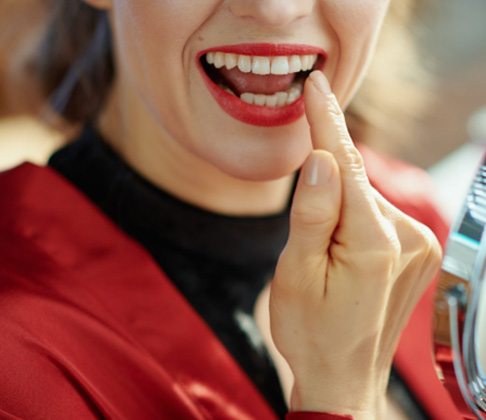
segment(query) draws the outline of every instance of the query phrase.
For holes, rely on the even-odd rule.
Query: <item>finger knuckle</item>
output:
[[[441,261],[443,256],[442,249],[437,239],[430,229],[428,229],[428,232],[424,239],[424,252],[426,257],[425,259],[428,265],[433,267],[439,265]]]
[[[442,259],[442,250],[438,240],[436,236],[431,229],[427,226],[423,224],[417,222],[415,225],[415,232],[417,247],[418,252],[424,255],[432,261],[436,261]]]
[[[435,274],[439,268],[442,260],[442,249],[438,240],[430,228],[418,222],[414,222],[409,232],[413,239],[413,256],[409,263],[415,270],[417,279],[421,279],[423,286],[427,284]]]
[[[344,115],[337,99],[335,95],[334,94],[330,94],[329,96],[328,94],[328,111],[332,118],[333,118],[337,121],[336,122],[340,123],[344,122]]]
[[[391,278],[400,266],[402,257],[402,247],[398,236],[392,231],[381,229],[376,232],[373,238],[373,241],[371,246],[373,251],[374,257],[371,263],[371,269],[376,272],[387,273],[383,276],[379,277],[385,279]]]
[[[373,246],[376,251],[381,251],[381,253],[390,257],[399,257],[402,249],[400,240],[391,222],[384,220],[379,222],[379,224],[375,230],[373,234]]]
[[[371,269],[372,273],[374,273],[376,278],[379,280],[381,279],[383,282],[387,283],[395,278],[395,274],[399,265],[399,258],[396,258],[395,255],[389,254],[380,254],[373,259]]]
[[[325,212],[323,208],[310,204],[304,205],[297,205],[292,207],[290,217],[291,227],[297,227],[301,228],[310,229],[316,228],[331,221],[329,215]]]
[[[360,173],[364,172],[364,161],[362,156],[359,152],[357,148],[347,139],[347,133],[341,133],[341,138],[343,138],[344,144],[340,153],[340,160],[343,165],[348,169],[348,171]]]

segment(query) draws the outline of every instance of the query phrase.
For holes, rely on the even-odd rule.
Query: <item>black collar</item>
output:
[[[195,255],[245,267],[263,264],[275,263],[288,235],[289,209],[274,215],[263,217],[235,217],[214,213],[187,203],[152,185],[130,168],[107,144],[96,129],[88,125],[78,138],[55,153],[49,160],[49,164],[77,186],[117,224],[150,250],[154,247],[169,246]]]

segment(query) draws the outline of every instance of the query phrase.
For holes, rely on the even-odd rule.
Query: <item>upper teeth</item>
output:
[[[260,75],[266,75],[270,74],[279,75],[286,75],[286,74],[312,70],[318,58],[318,54],[310,55],[298,55],[270,57],[241,55],[219,52],[210,52],[206,54],[206,62],[213,65],[218,69],[224,67],[230,70],[236,67],[243,73],[252,73]]]

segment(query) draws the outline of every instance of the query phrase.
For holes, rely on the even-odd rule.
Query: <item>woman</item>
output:
[[[360,154],[351,141],[341,109],[345,108],[358,88],[373,51],[389,1],[266,0],[182,1],[84,0],[85,5],[58,1],[63,20],[81,6],[79,21],[85,22],[94,41],[81,57],[62,55],[71,70],[51,101],[70,120],[83,122],[86,127],[78,140],[52,156],[49,169],[24,165],[0,176],[1,195],[9,198],[3,207],[1,243],[2,325],[0,409],[6,418],[270,418],[287,411],[280,386],[287,392],[290,418],[385,418],[386,384],[397,344],[412,310],[439,266],[440,248],[432,231],[399,210],[396,204],[424,221],[435,213],[422,194],[396,194],[394,172],[422,182],[422,178],[408,168],[385,162],[364,148],[370,167],[368,174],[381,172],[371,186]],[[396,360],[402,368],[416,359],[425,373],[427,389],[418,397],[430,415],[456,416],[436,378],[431,389],[432,362],[405,339]],[[107,29],[113,35],[114,79],[100,56],[109,51]],[[70,39],[69,34],[52,33],[49,42],[60,50]],[[428,326],[427,310],[420,309],[422,325]],[[46,66],[44,78],[60,76]],[[85,75],[92,75],[98,82],[87,86]],[[299,180],[294,184],[294,172],[301,167]],[[424,299],[427,309],[431,292]]]

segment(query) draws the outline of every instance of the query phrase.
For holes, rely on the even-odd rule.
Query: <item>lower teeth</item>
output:
[[[281,107],[292,104],[300,98],[302,94],[302,85],[293,84],[286,92],[278,92],[272,95],[259,94],[249,93],[244,93],[240,95],[240,99],[244,102],[253,105],[271,107]],[[223,89],[234,96],[237,96],[231,89],[222,85],[218,85]]]
[[[241,94],[240,99],[244,102],[253,105],[263,106],[270,107],[281,107],[292,104],[300,98],[302,94],[302,89],[300,85],[294,85],[286,92],[278,92],[272,95],[245,93]]]

